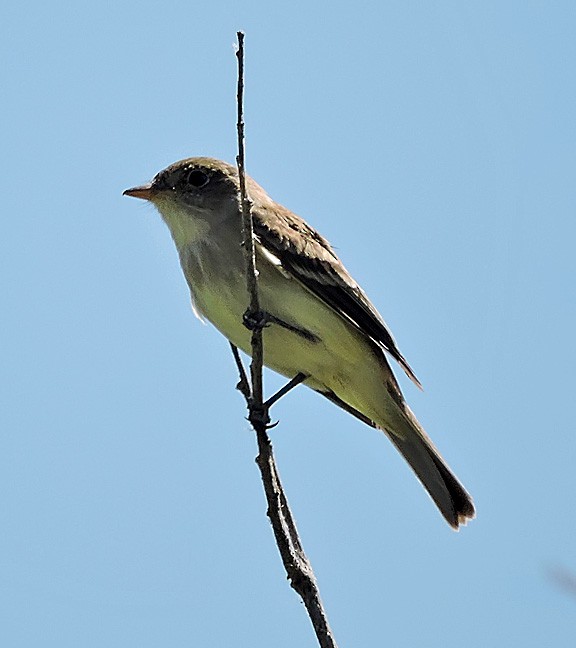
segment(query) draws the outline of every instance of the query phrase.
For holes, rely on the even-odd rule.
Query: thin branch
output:
[[[247,194],[245,174],[244,125],[243,113],[244,87],[244,32],[237,32],[238,42],[237,56],[238,65],[237,104],[238,109],[237,118],[238,151],[237,160],[240,188],[244,245],[247,270],[247,288],[250,299],[248,314],[255,320],[259,319],[260,309],[254,241],[253,223],[251,213],[252,204]],[[263,378],[262,374],[263,360],[262,326],[255,326],[252,331],[251,345],[252,349],[251,375],[252,389],[252,405],[261,411],[263,402]]]
[[[244,318],[251,322],[252,336],[251,342],[252,358],[250,368],[252,387],[248,383],[237,348],[231,344],[240,375],[238,387],[246,399],[249,411],[249,419],[256,433],[259,452],[256,462],[260,469],[268,506],[267,512],[290,584],[303,600],[321,648],[337,648],[320,597],[312,567],[305,554],[280,480],[267,430],[269,407],[306,377],[300,373],[264,404],[263,397],[263,349],[262,330],[266,322],[266,314],[261,311],[258,293],[257,273],[251,208],[252,204],[246,191],[243,105],[244,83],[244,34],[237,31],[238,41],[237,57],[238,64],[237,109],[238,154],[237,158],[247,274],[247,287],[251,302]]]
[[[312,567],[303,549],[280,479],[276,465],[270,440],[265,431],[256,430],[259,450],[259,454],[256,461],[260,469],[268,505],[267,513],[271,523],[277,544],[290,585],[300,596],[306,608],[321,648],[338,648],[328,622]]]
[[[239,353],[238,349],[235,345],[230,342],[230,346],[239,372],[240,379],[236,387],[244,396],[248,404],[251,400],[251,388]]]

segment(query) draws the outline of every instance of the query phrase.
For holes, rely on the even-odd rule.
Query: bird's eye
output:
[[[201,188],[207,185],[209,181],[209,177],[206,173],[202,171],[197,169],[192,169],[188,174],[186,180],[187,184],[195,188]]]

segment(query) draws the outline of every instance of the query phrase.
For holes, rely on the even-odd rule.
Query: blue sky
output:
[[[340,646],[574,646],[576,599],[549,576],[555,568],[576,572],[574,375],[575,341],[576,4],[557,2],[205,3],[184,2],[44,3],[14,2],[1,10],[0,66],[3,215],[0,242],[0,346],[0,645],[22,647],[316,646],[304,609],[287,584],[269,526],[254,457],[256,452],[227,344],[215,330],[196,321],[169,234],[152,207],[120,195],[174,161],[195,154],[235,159],[235,31],[247,31],[247,164],[249,172],[278,200],[316,226],[332,243],[384,316],[426,390],[421,394],[400,376],[407,400],[475,499],[479,517],[457,535],[451,531],[387,440],[303,388],[274,407],[281,424],[272,433],[281,474]],[[265,376],[269,393],[281,383],[274,375]]]

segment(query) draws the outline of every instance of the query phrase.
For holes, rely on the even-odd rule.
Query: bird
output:
[[[371,427],[381,430],[403,456],[450,526],[456,530],[476,515],[473,500],[449,467],[406,403],[388,359],[395,361],[417,387],[421,385],[379,312],[347,270],[328,241],[303,219],[273,200],[260,185],[246,175],[246,187],[251,204],[260,307],[269,319],[263,330],[264,365],[291,379],[300,374],[304,384]],[[191,295],[194,312],[202,319],[209,320],[233,345],[251,354],[251,333],[244,320],[249,302],[243,244],[244,239],[238,170],[234,165],[209,157],[192,157],[174,163],[158,173],[150,183],[123,191],[125,195],[149,201],[156,207],[171,233]]]

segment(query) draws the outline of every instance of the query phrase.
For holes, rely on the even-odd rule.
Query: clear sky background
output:
[[[576,148],[576,2],[560,2],[181,2],[23,2],[7,3],[0,16],[2,234],[0,238],[0,645],[10,648],[144,648],[193,646],[314,647],[316,642],[304,609],[285,578],[267,518],[251,434],[228,345],[215,330],[195,320],[169,233],[151,206],[120,195],[182,157],[206,155],[235,160],[235,31],[247,31],[247,167],[275,199],[312,222],[332,243],[384,316],[426,390],[421,394],[400,376],[408,402],[475,499],[479,517],[458,533],[451,531],[388,440],[302,387],[273,409],[281,423],[272,433],[281,474],[340,646],[485,646],[572,647],[576,639],[576,597],[555,581],[556,571],[576,572],[575,276]],[[265,377],[269,393],[281,383],[274,375]]]

